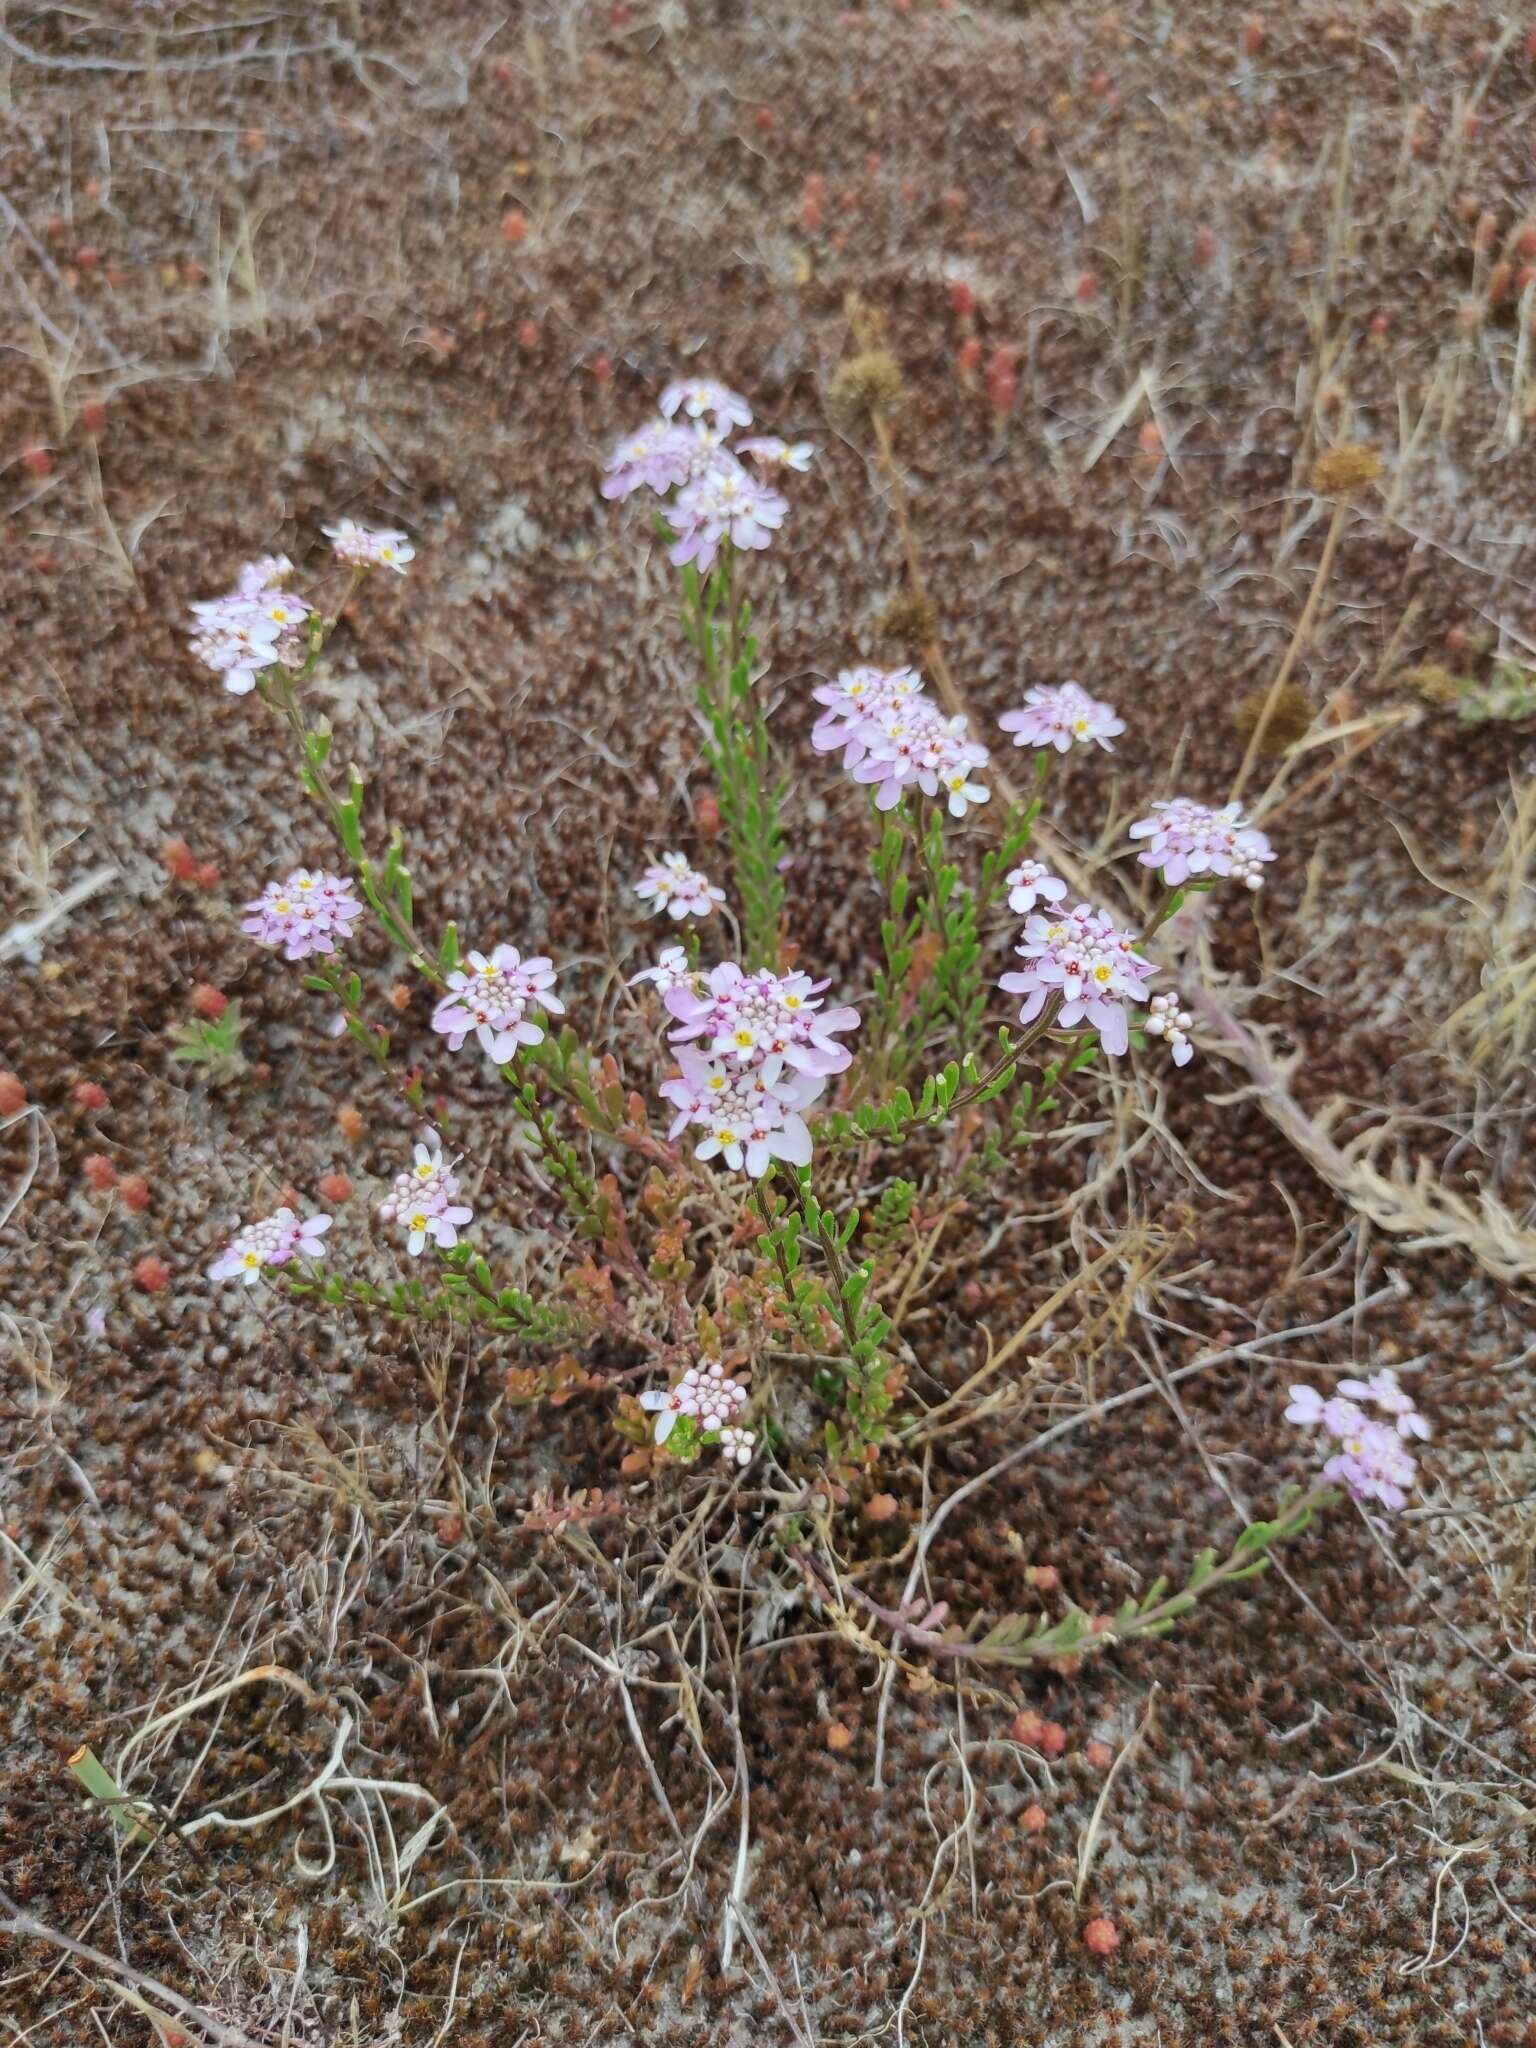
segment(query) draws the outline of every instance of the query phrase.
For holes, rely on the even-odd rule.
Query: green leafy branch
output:
[[[580,1331],[580,1320],[567,1308],[538,1304],[521,1289],[495,1287],[487,1264],[471,1247],[461,1244],[442,1256],[438,1289],[414,1278],[385,1287],[340,1274],[311,1278],[287,1277],[288,1292],[332,1305],[381,1312],[396,1320],[415,1319],[479,1325],[512,1333],[534,1343],[565,1343]]]
[[[705,752],[715,781],[741,908],[746,967],[774,967],[779,957],[783,904],[783,879],[778,866],[785,852],[780,817],[787,784],[775,774],[761,699],[753,683],[759,645],[752,633],[750,605],[736,602],[733,588],[735,551],[728,541],[703,587],[693,563],[682,569],[684,631],[700,658],[703,673],[697,697],[708,731]]]

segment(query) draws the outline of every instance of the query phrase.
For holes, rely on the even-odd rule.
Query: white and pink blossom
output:
[[[787,1067],[803,1075],[824,1077],[845,1071],[852,1061],[852,1050],[839,1042],[839,1034],[857,1027],[860,1012],[849,1006],[823,1010],[820,993],[829,985],[797,972],[782,976],[765,969],[748,974],[735,962],[724,962],[704,976],[702,988],[682,983],[667,990],[663,1000],[678,1024],[671,1035],[674,1045],[701,1041],[712,1057],[725,1060],[735,1067],[758,1069],[771,1085]]]
[[[248,903],[241,928],[263,945],[283,948],[285,958],[295,962],[313,953],[332,954],[350,935],[352,925],[363,913],[363,904],[355,897],[350,880],[324,871],[299,868],[282,881],[269,884],[260,897]]]
[[[683,853],[667,852],[659,862],[648,866],[634,888],[635,894],[654,911],[665,911],[674,921],[687,917],[706,918],[725,900],[725,892],[692,866]]]
[[[1067,893],[1067,883],[1053,873],[1044,863],[1026,858],[1020,865],[1008,873],[1006,880],[1009,888],[1008,903],[1010,908],[1021,915],[1033,910],[1039,902],[1054,904],[1064,899]]]
[[[659,418],[621,441],[607,460],[605,479],[600,487],[602,495],[609,500],[624,499],[642,487],[663,494],[694,476],[701,452],[698,436],[687,428]]]
[[[1003,714],[998,721],[1002,729],[1013,734],[1015,747],[1052,748],[1064,754],[1073,746],[1096,743],[1106,751],[1113,751],[1111,739],[1126,729],[1111,705],[1090,696],[1078,683],[1071,681],[1055,686],[1033,686],[1026,691],[1023,707]]]
[[[445,1251],[457,1244],[459,1230],[474,1220],[471,1207],[457,1200],[459,1184],[450,1164],[444,1160],[439,1139],[431,1133],[414,1147],[412,1166],[395,1177],[390,1195],[378,1206],[381,1219],[398,1223],[407,1232],[407,1249],[412,1257],[419,1256],[429,1240]]]
[[[1193,1021],[1191,1013],[1181,1008],[1178,995],[1165,992],[1153,996],[1144,1028],[1149,1037],[1161,1038],[1167,1043],[1174,1064],[1181,1067],[1188,1064],[1193,1055],[1193,1045],[1189,1035]]]
[[[1106,1054],[1124,1055],[1129,1043],[1129,1010],[1147,1001],[1147,983],[1155,969],[1136,949],[1136,935],[1117,928],[1107,916],[1082,903],[1070,911],[1031,914],[1015,952],[1026,962],[1024,968],[1001,976],[998,984],[1004,991],[1024,996],[1018,1022],[1027,1026],[1055,1003],[1054,1021],[1067,1030],[1085,1022],[1098,1032]]]
[[[1233,878],[1254,891],[1262,886],[1261,865],[1276,858],[1268,836],[1244,823],[1239,805],[1233,802],[1218,811],[1191,799],[1182,797],[1153,803],[1152,815],[1131,824],[1130,838],[1149,841],[1138,857],[1141,864],[1161,870],[1164,882],[1171,888],[1206,875]]]
[[[1303,1426],[1319,1426],[1339,1447],[1323,1465],[1324,1477],[1343,1483],[1356,1501],[1375,1501],[1390,1510],[1401,1509],[1417,1475],[1417,1462],[1405,1447],[1405,1438],[1428,1439],[1430,1428],[1390,1369],[1382,1369],[1367,1380],[1343,1379],[1335,1396],[1325,1396],[1311,1385],[1292,1385],[1285,1418]],[[1363,1404],[1379,1408],[1394,1419],[1389,1424],[1366,1414]]]
[[[690,1126],[702,1127],[704,1134],[695,1147],[695,1157],[704,1162],[719,1156],[729,1168],[761,1178],[776,1159],[792,1165],[808,1165],[812,1154],[810,1134],[799,1111],[815,1099],[823,1083],[814,1076],[782,1072],[770,1083],[760,1068],[737,1068],[703,1058],[686,1047],[679,1052],[680,1075],[663,1083],[661,1092],[677,1111],[668,1136],[674,1139]]]
[[[233,694],[250,694],[262,672],[280,662],[283,628],[251,600],[239,596],[205,602],[192,608],[199,623],[194,627],[190,644],[193,657],[212,672],[222,676],[226,690]]]
[[[360,569],[385,566],[400,574],[414,558],[415,550],[406,533],[391,529],[373,529],[347,517],[332,524],[323,525],[322,530],[331,541],[337,562]]]
[[[737,444],[738,453],[750,457],[767,468],[788,468],[802,473],[808,471],[816,452],[812,442],[790,443],[774,435],[745,439]]]
[[[236,1230],[234,1236],[209,1270],[208,1278],[218,1282],[237,1277],[246,1287],[257,1285],[263,1271],[283,1267],[299,1257],[319,1261],[325,1257],[324,1234],[331,1229],[334,1218],[321,1212],[301,1219],[293,1209],[284,1206],[271,1217]]]
[[[629,979],[631,987],[643,982],[652,982],[664,997],[672,988],[685,985],[702,985],[702,976],[690,967],[687,950],[683,945],[671,945],[662,950],[655,964],[638,972]]]
[[[679,535],[669,554],[675,567],[694,562],[702,574],[709,572],[724,541],[742,550],[766,549],[789,509],[787,499],[750,475],[734,457],[725,455],[703,474],[683,487],[673,504],[671,517]]]
[[[720,382],[707,379],[682,379],[669,384],[660,395],[659,410],[669,421],[681,410],[688,419],[698,420],[710,417],[722,431],[732,426],[750,426],[753,412],[745,398]]]
[[[447,976],[447,993],[438,1001],[432,1016],[432,1028],[447,1038],[450,1050],[458,1051],[472,1033],[498,1066],[509,1061],[520,1047],[541,1044],[545,1032],[528,1014],[534,1011],[564,1014],[564,1004],[554,993],[556,974],[551,961],[542,955],[524,960],[516,947],[501,944],[489,956],[473,951],[466,956],[467,964]]]

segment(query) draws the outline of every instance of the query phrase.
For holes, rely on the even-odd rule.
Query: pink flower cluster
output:
[[[1218,811],[1190,799],[1182,797],[1153,803],[1153,815],[1135,822],[1130,828],[1130,838],[1150,842],[1139,855],[1140,864],[1161,869],[1164,881],[1170,888],[1207,874],[1238,880],[1252,891],[1262,887],[1261,865],[1276,858],[1266,834],[1244,824],[1239,804],[1230,803]]]
[[[667,515],[676,537],[669,556],[677,567],[693,561],[707,575],[724,543],[746,550],[764,550],[788,513],[788,501],[741,461],[744,454],[763,472],[807,468],[815,450],[808,444],[761,436],[729,446],[731,430],[751,424],[751,408],[741,395],[711,379],[674,382],[661,393],[660,418],[623,440],[608,459],[602,494],[613,501],[645,487],[671,499]]]
[[[1015,747],[1052,748],[1064,754],[1075,745],[1096,743],[1106,751],[1114,751],[1110,740],[1127,728],[1110,705],[1089,695],[1074,681],[1055,686],[1037,686],[1027,689],[1023,707],[1001,715],[999,726],[1013,735]]]
[[[1053,1001],[1060,1003],[1053,1020],[1068,1029],[1085,1022],[1098,1032],[1105,1052],[1114,1056],[1124,1054],[1129,1044],[1129,1010],[1148,1001],[1147,983],[1155,969],[1136,949],[1136,934],[1121,930],[1103,913],[1081,903],[1070,911],[1030,914],[1015,952],[1027,963],[1023,969],[1002,975],[998,984],[1004,991],[1025,997],[1018,1020],[1027,1026]]]
[[[193,604],[192,653],[204,666],[223,677],[226,689],[233,694],[249,694],[262,671],[278,664],[293,666],[302,661],[305,649],[304,627],[311,608],[282,587],[292,570],[287,557],[272,555],[242,566],[234,589],[221,597]]]
[[[419,1256],[429,1239],[445,1251],[458,1243],[458,1230],[473,1220],[472,1208],[456,1200],[459,1193],[458,1179],[444,1159],[439,1141],[430,1132],[426,1141],[415,1144],[412,1167],[396,1176],[390,1196],[378,1207],[381,1219],[398,1223],[407,1231],[407,1248],[411,1256]]]
[[[728,1376],[718,1361],[705,1366],[690,1367],[674,1387],[647,1390],[638,1396],[641,1407],[655,1414],[654,1439],[658,1444],[666,1442],[679,1418],[686,1416],[695,1419],[702,1435],[726,1428],[745,1407],[749,1396],[744,1384]]]
[[[968,738],[964,717],[947,718],[923,690],[917,673],[908,667],[892,671],[863,667],[841,672],[836,679],[813,690],[814,699],[825,707],[812,729],[812,745],[820,752],[842,751],[842,764],[857,782],[874,787],[876,806],[884,812],[894,808],[908,788],[917,788],[930,797],[943,797],[952,816],[963,818],[969,806],[988,801],[991,791],[974,780],[974,772],[987,764],[989,750]]]
[[[540,1044],[545,1033],[529,1019],[528,1011],[536,1009],[563,1015],[564,1003],[554,995],[555,972],[549,959],[540,955],[523,961],[516,947],[499,944],[488,957],[478,951],[467,954],[467,968],[456,969],[447,976],[448,993],[437,1002],[431,1021],[433,1030],[447,1037],[450,1050],[457,1052],[472,1033],[498,1066],[511,1059],[519,1046]]]
[[[858,1024],[858,1012],[848,1006],[823,1011],[819,998],[826,985],[799,973],[780,977],[764,969],[750,975],[729,961],[698,977],[680,976],[664,989],[664,1003],[678,1024],[670,1036],[679,1049],[680,1076],[663,1083],[662,1092],[678,1111],[669,1134],[674,1138],[690,1125],[702,1126],[705,1134],[695,1148],[698,1160],[722,1156],[729,1168],[761,1177],[775,1158],[796,1166],[810,1163],[812,1142],[801,1112],[818,1099],[829,1076],[847,1069],[853,1054],[837,1037]]]
[[[692,866],[684,854],[670,851],[659,862],[649,865],[634,887],[636,895],[654,911],[663,910],[675,921],[690,916],[701,918],[711,915],[717,906],[725,901],[725,892]]]
[[[1324,1477],[1343,1483],[1356,1501],[1375,1500],[1391,1511],[1402,1508],[1417,1473],[1417,1461],[1405,1447],[1407,1439],[1428,1440],[1431,1428],[1390,1369],[1381,1369],[1368,1380],[1341,1380],[1337,1393],[1329,1398],[1308,1385],[1292,1385],[1285,1419],[1304,1426],[1320,1426],[1340,1447],[1324,1464]],[[1367,1414],[1363,1403],[1375,1408],[1391,1421]]]
[[[297,1257],[319,1260],[326,1256],[322,1237],[332,1226],[333,1218],[324,1212],[301,1219],[292,1208],[282,1207],[274,1216],[237,1230],[235,1235],[209,1270],[209,1278],[217,1282],[238,1277],[247,1287],[256,1285],[263,1270],[283,1267]]]
[[[322,530],[331,541],[334,554],[339,563],[360,569],[384,566],[402,574],[415,555],[415,551],[406,534],[398,530],[369,528],[349,518],[344,518],[333,524],[323,525]]]
[[[283,947],[285,958],[295,962],[312,953],[333,954],[338,940],[345,942],[356,919],[363,914],[363,904],[354,896],[350,880],[325,872],[299,868],[282,881],[269,884],[260,897],[248,903],[241,928],[264,946]]]

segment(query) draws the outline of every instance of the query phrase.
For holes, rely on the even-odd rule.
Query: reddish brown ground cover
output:
[[[1533,2042],[1530,1164],[1520,1043],[1451,1058],[1440,1027],[1479,987],[1502,823],[1532,762],[1529,724],[1465,724],[1403,679],[1428,663],[1480,677],[1534,644],[1522,320],[1536,64],[1524,20],[1501,8],[1136,6],[487,8],[10,8],[3,19],[8,373],[2,398],[8,924],[101,867],[105,885],[5,967],[0,1060],[41,1115],[5,1128],[6,1186],[31,1184],[6,1229],[0,1884],[19,1908],[263,2043],[746,2042]],[[1027,1458],[944,1525],[929,1575],[956,1615],[1116,1604],[1306,1472],[1277,1419],[1288,1377],[1368,1362],[1409,1366],[1436,1433],[1420,1508],[1383,1541],[1344,1510],[1173,1638],[1056,1675],[897,1684],[873,1790],[883,1665],[812,1610],[746,1489],[700,1522],[700,1474],[626,1485],[603,1399],[507,1406],[513,1351],[217,1299],[201,1276],[233,1213],[330,1173],[357,1183],[336,1231],[356,1231],[412,1120],[237,923],[270,867],[327,852],[270,727],[187,662],[182,612],[265,547],[307,556],[338,511],[409,527],[418,560],[348,615],[320,687],[437,916],[531,940],[570,964],[582,1030],[644,1061],[619,985],[650,953],[624,886],[649,848],[692,844],[703,775],[665,564],[595,490],[598,457],[680,364],[707,368],[823,450],[756,582],[792,791],[791,932],[816,970],[863,988],[876,924],[861,806],[804,744],[809,681],[871,651],[902,565],[867,436],[828,408],[853,293],[883,316],[906,382],[897,449],[951,665],[987,722],[1030,680],[1077,674],[1129,723],[1114,760],[1068,764],[1051,794],[1054,824],[1088,867],[1167,780],[1224,792],[1242,755],[1238,705],[1276,673],[1330,519],[1305,487],[1318,448],[1365,441],[1387,466],[1350,518],[1297,685],[1342,736],[1302,756],[1270,828],[1284,855],[1260,901],[1222,915],[1211,972],[1291,1073],[1292,1115],[1243,1058],[1208,1048],[1163,1105],[1085,1092],[952,1240],[915,1326],[934,1399],[1128,1224],[1138,1244],[1042,1343],[1010,1411],[878,1476],[897,1512],[840,1509],[874,1591],[895,1598],[923,1509],[1056,1417],[1205,1357],[1220,1362]],[[82,1742],[109,1758],[156,1712],[266,1662],[305,1684],[250,1683],[162,1736],[136,1786],[187,1818],[280,1805],[323,1767],[348,1716],[347,1772],[421,1792],[336,1795],[333,1869],[312,1804],[251,1835],[215,1829],[121,1850],[64,1765]],[[29,2044],[150,2038],[105,1965],[14,1934],[0,1950],[6,2015]],[[1335,1100],[1344,1140],[1393,1116],[1375,1165],[1400,1194],[1417,1164],[1468,1208],[1430,1227],[1296,1139]],[[527,1165],[498,1138],[486,1240],[541,1271],[555,1221]],[[201,989],[240,1001],[249,1071],[211,1087],[171,1060],[173,1026],[216,1008]],[[420,996],[397,1024],[461,1132],[491,1123],[493,1083],[437,1059]],[[573,1538],[526,1524],[536,1488],[620,1488],[624,1512]],[[1145,1726],[1076,1880],[1106,1761]],[[749,1784],[742,1926],[719,1963]]]

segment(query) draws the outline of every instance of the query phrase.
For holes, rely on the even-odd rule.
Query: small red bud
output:
[[[186,842],[180,839],[166,841],[161,850],[161,860],[173,879],[186,883],[194,882],[197,874],[197,864]]]
[[[962,375],[968,377],[974,374],[980,366],[984,352],[982,341],[978,336],[973,335],[966,338],[961,344],[957,352],[957,365]]]
[[[1021,1710],[1014,1716],[1010,1726],[1010,1736],[1013,1741],[1023,1746],[1039,1749],[1046,1725],[1042,1716],[1032,1710]]]
[[[1078,303],[1085,304],[1090,303],[1098,296],[1099,284],[1096,274],[1091,271],[1084,271],[1078,276],[1074,288],[1074,297]]]
[[[703,792],[696,797],[694,803],[694,817],[695,827],[702,837],[713,840],[718,838],[722,828],[721,810],[717,799],[711,792]]]
[[[531,350],[538,347],[540,340],[540,329],[534,320],[527,318],[520,323],[517,333],[518,344],[525,350]]]
[[[1102,1957],[1110,1955],[1119,1944],[1119,1933],[1112,1921],[1104,1917],[1098,1917],[1089,1921],[1084,1928],[1082,1937],[1084,1945],[1092,1954]]]
[[[96,246],[87,244],[78,247],[73,260],[78,268],[85,271],[95,270],[100,261],[100,251]]]
[[[1266,32],[1262,18],[1256,15],[1250,17],[1244,27],[1242,39],[1242,46],[1246,56],[1255,57],[1264,46]]]
[[[196,1014],[212,1021],[220,1019],[229,1007],[229,998],[221,991],[208,983],[197,983],[191,991],[191,1006]]]
[[[614,367],[610,358],[605,354],[599,354],[592,359],[591,370],[594,379],[600,384],[605,386],[611,382],[614,374]]]
[[[512,209],[504,214],[501,221],[501,231],[504,241],[510,246],[518,246],[526,239],[527,227],[526,217],[520,210]]]
[[[125,1207],[134,1212],[143,1212],[149,1205],[151,1193],[148,1181],[143,1175],[137,1174],[125,1177],[120,1184],[119,1195]]]
[[[1156,457],[1162,453],[1163,441],[1161,431],[1156,421],[1149,419],[1142,424],[1138,431],[1137,444],[1141,454],[1148,457]]]
[[[989,398],[994,412],[1001,418],[1011,413],[1017,398],[1018,385],[1017,370],[1017,353],[1011,346],[999,345],[994,351],[987,367],[987,385]]]
[[[13,1071],[0,1071],[0,1115],[14,1115],[26,1107],[27,1099],[25,1088]]]
[[[199,888],[206,892],[211,891],[219,885],[220,871],[216,863],[204,862],[197,867],[195,879]]]
[[[1384,311],[1379,311],[1373,315],[1369,324],[1369,331],[1372,337],[1379,339],[1385,337],[1390,330],[1391,321],[1388,313]]]
[[[968,318],[974,313],[976,306],[975,295],[970,285],[962,280],[958,280],[950,285],[949,296],[951,309],[955,316],[962,319]]]
[[[140,1258],[133,1268],[133,1280],[141,1290],[151,1294],[157,1294],[166,1290],[170,1280],[170,1269],[162,1259],[155,1255],[150,1254]]]
[[[1086,1761],[1094,1769],[1100,1771],[1108,1770],[1113,1761],[1113,1752],[1109,1745],[1101,1740],[1092,1740],[1086,1745],[1084,1753]]]
[[[366,1128],[364,1119],[360,1110],[352,1104],[340,1106],[337,1112],[336,1123],[343,1136],[350,1142],[357,1143],[362,1139]]]
[[[1049,1759],[1059,1758],[1065,1751],[1067,1744],[1066,1731],[1061,1725],[1053,1721],[1048,1721],[1044,1725],[1038,1746],[1043,1754]]]
[[[107,1107],[108,1101],[107,1091],[98,1083],[92,1080],[82,1080],[76,1084],[73,1092],[75,1101],[79,1107],[87,1111],[99,1111]]]
[[[1195,264],[1200,267],[1208,267],[1216,258],[1218,251],[1218,240],[1215,232],[1210,226],[1202,226],[1197,232],[1193,242],[1192,254]]]
[[[766,107],[760,107],[753,113],[753,123],[756,129],[762,133],[771,132],[775,125],[775,116],[772,110]]]
[[[104,1192],[112,1188],[117,1178],[116,1167],[107,1155],[93,1154],[84,1159],[82,1170],[85,1178],[92,1188],[98,1192]]]
[[[318,1192],[325,1201],[339,1205],[350,1199],[354,1191],[353,1182],[345,1173],[333,1172],[325,1175],[318,1181]]]
[[[21,457],[22,464],[35,478],[46,478],[54,467],[52,454],[45,447],[33,446],[23,450]]]
[[[1047,1824],[1047,1815],[1045,1810],[1039,1803],[1033,1803],[1022,1811],[1019,1817],[1020,1824],[1025,1831],[1031,1834],[1038,1834],[1044,1831]]]

